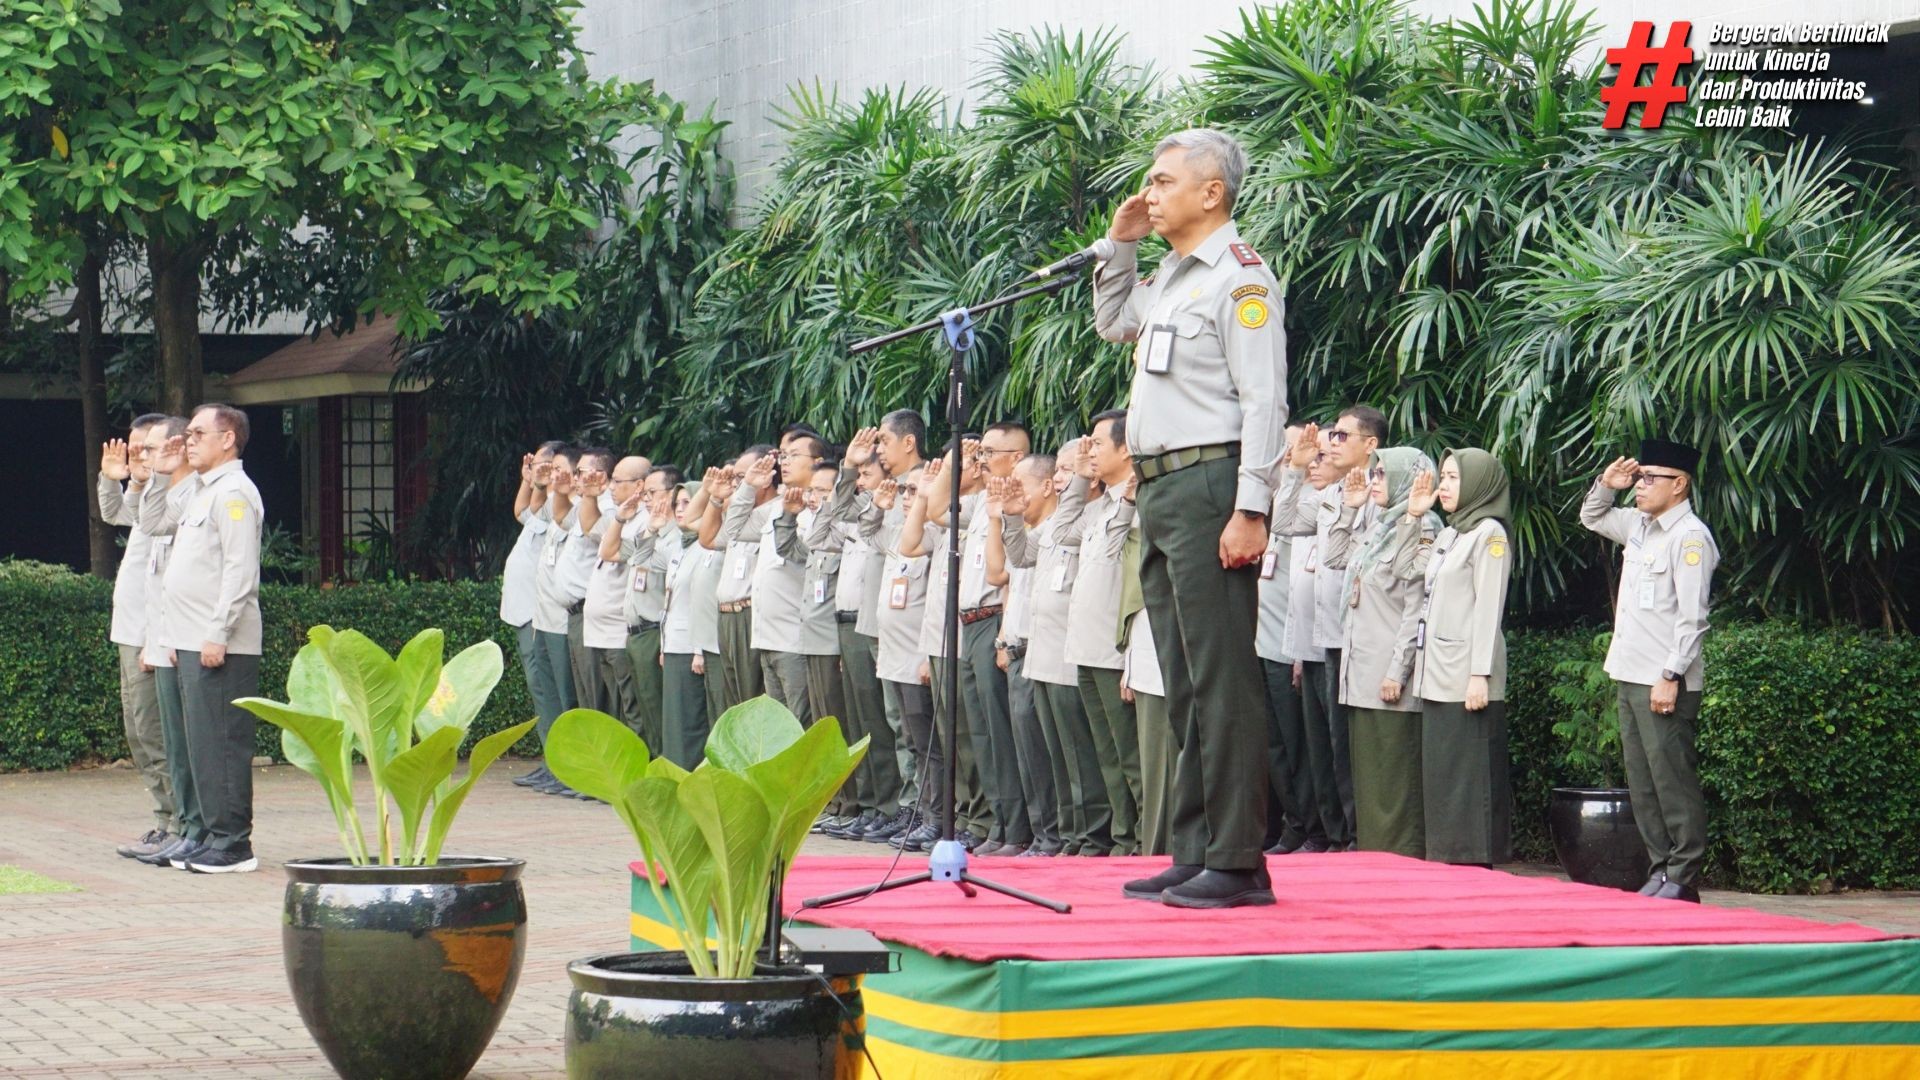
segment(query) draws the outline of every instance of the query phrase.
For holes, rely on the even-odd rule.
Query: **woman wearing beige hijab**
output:
[[[1506,653],[1502,628],[1512,558],[1506,530],[1509,484],[1504,466],[1485,450],[1469,448],[1445,453],[1436,484],[1429,473],[1416,478],[1403,522],[1406,529],[1427,515],[1437,499],[1448,520],[1432,545],[1404,547],[1400,574],[1423,584],[1423,613],[1412,640],[1416,662],[1411,691],[1422,701],[1422,778],[1427,858],[1450,863],[1489,865],[1509,858],[1511,802],[1505,710]]]

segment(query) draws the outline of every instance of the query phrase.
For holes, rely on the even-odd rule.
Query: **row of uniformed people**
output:
[[[130,752],[153,802],[153,826],[137,840],[117,848],[118,854],[152,865],[209,874],[253,871],[259,865],[251,847],[253,718],[231,702],[258,693],[262,631],[258,603],[262,499],[240,462],[250,431],[244,412],[212,403],[197,408],[190,419],[151,413],[135,418],[128,437],[104,445],[97,489],[102,520],[131,528],[115,581],[110,638],[119,650],[123,715]]]

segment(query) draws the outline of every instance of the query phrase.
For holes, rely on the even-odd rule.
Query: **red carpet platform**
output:
[[[800,910],[802,898],[871,883],[886,869],[882,859],[803,857],[788,879],[788,914],[802,922],[868,929],[901,951],[901,971],[866,981],[869,1041],[886,1080],[1121,1077],[1264,1078],[1280,1076],[1533,1078],[1920,1077],[1920,944],[1854,924],[1832,925],[1742,910],[1651,900],[1615,891],[1371,853],[1270,859],[1276,907],[1192,913],[1120,898],[1120,882],[1164,868],[1166,859],[975,860],[973,870],[985,877],[1074,905],[1064,916],[985,892],[969,900],[951,885],[925,884],[825,910]],[[632,927],[635,948],[676,947],[636,873]],[[918,872],[925,860],[909,857],[896,872]]]

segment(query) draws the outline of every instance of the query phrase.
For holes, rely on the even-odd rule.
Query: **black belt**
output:
[[[835,616],[836,622],[840,624],[852,624],[857,623],[859,616],[859,611],[843,611],[835,610]]]
[[[1024,642],[1016,644],[1008,644],[1003,646],[1008,654],[1010,661],[1017,661],[1023,659],[1028,651],[1028,644]]]
[[[628,624],[628,635],[635,635],[660,630],[661,623],[642,618],[636,623]]]
[[[573,615],[582,614],[584,609],[584,598],[569,605],[566,609],[569,615]]]

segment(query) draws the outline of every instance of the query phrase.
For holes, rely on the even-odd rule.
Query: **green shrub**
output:
[[[1769,623],[1717,627],[1707,641],[1708,681],[1701,722],[1701,770],[1710,808],[1709,880],[1715,885],[1768,892],[1920,887],[1920,697],[1897,689],[1920,664],[1920,639]],[[111,584],[57,567],[0,560],[0,771],[58,768],[125,757],[114,648],[107,642]],[[1554,785],[1602,785],[1618,767],[1570,756],[1554,725],[1581,713],[1589,729],[1611,713],[1612,687],[1582,679],[1604,654],[1604,640],[1593,627],[1510,632],[1508,700],[1517,857],[1551,862],[1545,812]],[[450,652],[490,636],[515,658],[513,633],[497,619],[498,582],[372,584],[337,588],[263,587],[262,695],[282,696],[289,662],[313,623],[358,629],[393,651],[424,626],[443,627]],[[473,732],[484,736],[533,715],[520,667],[512,660]],[[279,757],[276,728],[259,726],[258,753]],[[538,746],[530,737],[515,748],[530,755]]]
[[[127,757],[118,691],[117,648],[108,641],[112,583],[57,566],[9,560],[0,562],[0,771],[46,770]],[[451,654],[487,637],[498,641],[508,658],[505,674],[471,730],[476,739],[534,716],[511,629],[498,619],[499,582],[384,583],[322,588],[266,584],[261,589],[263,640],[261,694],[283,697],[287,670],[309,627],[321,623],[358,630],[393,652],[424,627],[442,628]],[[281,758],[277,728],[262,724],[256,732],[257,754]],[[537,753],[537,741],[527,737],[514,747],[521,754]]]

